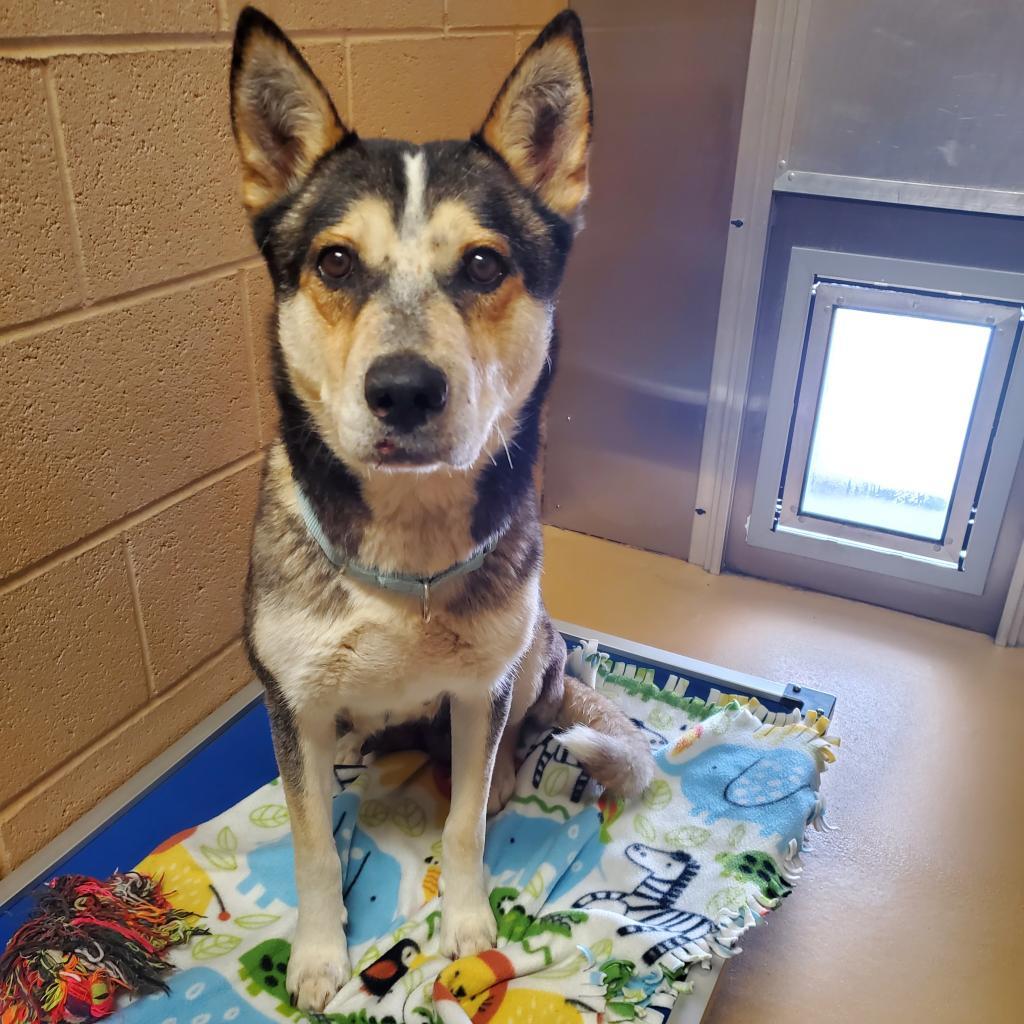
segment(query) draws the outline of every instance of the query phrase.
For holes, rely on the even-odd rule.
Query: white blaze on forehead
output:
[[[403,155],[406,180],[406,196],[398,231],[398,240],[393,252],[393,267],[389,289],[393,299],[401,305],[412,307],[421,302],[433,279],[430,269],[429,248],[426,241],[425,195],[427,180],[427,168],[425,154],[420,150]]]
[[[425,154],[420,150],[404,155],[406,182],[406,199],[402,217],[401,230],[402,235],[407,237],[418,233],[424,225],[425,211],[425,196],[427,171]]]

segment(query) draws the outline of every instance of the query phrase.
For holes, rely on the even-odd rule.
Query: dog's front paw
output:
[[[475,955],[496,945],[497,933],[496,921],[488,903],[484,900],[481,904],[474,903],[462,907],[445,905],[443,909],[440,936],[440,947],[442,955],[454,959]]]
[[[302,1011],[321,1012],[352,975],[345,941],[308,941],[297,938],[293,946],[288,963],[286,984],[296,1006]]]
[[[489,816],[496,814],[504,808],[514,792],[516,783],[516,775],[514,763],[506,762],[497,762],[494,769],[487,806],[487,812]]]

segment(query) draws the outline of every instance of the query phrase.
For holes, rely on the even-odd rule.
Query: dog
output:
[[[563,728],[560,741],[600,784],[626,796],[641,792],[652,778],[653,762],[646,740],[613,704],[565,673],[566,649],[540,598],[541,537],[533,472],[541,441],[544,404],[555,362],[554,304],[587,190],[593,101],[581,25],[569,10],[554,18],[520,59],[471,139],[420,144],[362,139],[342,122],[329,95],[286,35],[261,12],[246,7],[237,21],[230,78],[231,118],[242,170],[242,198],[276,292],[272,352],[281,434],[266,454],[247,585],[245,637],[251,664],[262,681],[294,839],[298,919],[286,984],[300,1010],[320,1012],[349,977],[340,865],[330,826],[332,763],[339,730],[348,750],[386,729],[414,722],[450,720],[452,800],[443,833],[441,950],[450,958],[479,954],[497,940],[482,863],[487,812],[501,807],[514,788],[516,744],[524,721]]]

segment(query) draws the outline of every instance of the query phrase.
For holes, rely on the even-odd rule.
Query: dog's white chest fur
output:
[[[341,614],[319,614],[303,603],[278,596],[256,604],[251,637],[258,655],[280,686],[292,709],[315,708],[326,713],[344,713],[363,734],[386,725],[418,718],[433,712],[441,695],[481,696],[500,682],[521,655],[533,631],[538,608],[536,588],[527,588],[514,610],[505,605],[500,615],[485,614],[456,622],[441,612],[424,624],[414,604],[353,585],[348,603]]]

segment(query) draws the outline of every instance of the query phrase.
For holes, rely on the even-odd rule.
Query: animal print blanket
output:
[[[485,858],[492,885],[490,900],[499,928],[498,949],[451,963],[437,954],[439,895],[446,883],[439,851],[450,782],[419,754],[390,755],[362,770],[338,769],[333,825],[342,859],[353,977],[328,1007],[332,1024],[532,1022],[664,1021],[687,988],[687,973],[695,963],[738,953],[737,938],[788,895],[800,871],[798,854],[806,826],[823,822],[819,775],[834,756],[825,718],[773,715],[757,704],[714,694],[707,702],[685,697],[686,682],[673,676],[659,689],[651,670],[616,662],[591,647],[574,652],[575,668],[623,703],[657,747],[657,776],[641,798],[628,802],[594,794],[586,774],[553,734],[537,736],[527,748],[511,803],[489,825]],[[205,914],[209,931],[175,953],[170,995],[144,997],[120,1010],[125,1024],[265,1024],[303,1016],[289,1002],[284,982],[296,904],[287,811],[276,779],[212,821],[169,839],[138,867],[162,875],[176,905]]]

